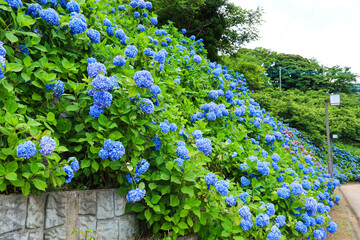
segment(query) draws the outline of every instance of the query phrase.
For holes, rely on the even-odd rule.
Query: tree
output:
[[[242,44],[258,39],[258,32],[257,27],[262,21],[262,9],[258,8],[254,10],[247,10],[235,5],[227,0],[195,0],[191,1],[177,0],[172,1],[168,0],[154,0],[154,6],[155,10],[158,15],[159,23],[166,24],[169,20],[173,22],[176,27],[187,29],[187,36],[195,35],[197,39],[202,38],[207,49],[210,60],[215,61],[219,60],[218,52],[227,53],[233,53],[237,51]]]

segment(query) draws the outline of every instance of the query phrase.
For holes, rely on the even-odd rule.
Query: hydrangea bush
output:
[[[0,133],[0,193],[22,192],[25,196],[31,192],[73,189],[119,187],[119,194],[127,194],[127,211],[135,211],[155,234],[172,238],[198,232],[201,239],[325,239],[328,233],[336,232],[336,223],[332,222],[328,212],[339,199],[333,190],[340,185],[341,173],[337,172],[333,180],[328,175],[324,153],[304,138],[300,132],[271,117],[251,96],[242,75],[217,63],[208,61],[202,39],[184,37],[186,30],[179,31],[170,24],[158,29],[156,16],[151,12],[152,4],[143,0],[123,1],[107,0],[85,1],[44,1],[0,0],[0,25],[5,31],[0,32]]]

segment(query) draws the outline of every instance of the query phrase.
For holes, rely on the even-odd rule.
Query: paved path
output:
[[[345,212],[348,216],[349,220],[349,224],[356,240],[360,240],[360,184],[358,183],[350,183],[342,185],[341,184],[340,190],[339,188],[341,195],[341,202],[345,209],[344,210]]]

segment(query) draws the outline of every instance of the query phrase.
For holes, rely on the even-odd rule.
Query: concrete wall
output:
[[[52,193],[45,193],[39,196],[35,195],[30,195],[26,197],[22,197],[22,195],[0,195],[0,239],[5,240],[28,240],[32,239],[41,240],[45,239],[58,240],[83,239],[85,238],[78,233],[71,235],[74,229],[78,229],[80,232],[86,229],[90,229],[94,231],[92,235],[98,239],[111,240],[134,239],[138,231],[138,223],[134,214],[125,214],[126,197],[117,194],[117,190],[112,189],[108,190],[99,190],[75,191]]]

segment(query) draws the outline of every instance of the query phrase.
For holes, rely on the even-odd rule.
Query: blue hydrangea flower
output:
[[[46,9],[41,10],[40,15],[40,17],[46,21],[48,23],[53,26],[58,26],[60,23],[60,19],[57,13],[54,9],[50,8]]]
[[[57,0],[50,0],[50,6],[53,7],[57,6]]]
[[[276,224],[279,228],[284,226],[286,222],[286,220],[285,216],[281,215],[280,215],[276,217],[275,222],[275,226]]]
[[[240,180],[241,180],[241,183],[243,187],[245,187],[251,184],[251,180],[248,179],[244,176],[242,176]]]
[[[120,159],[125,153],[125,149],[122,143],[118,141],[113,141],[110,139],[109,139],[104,142],[104,148],[102,148],[99,152],[99,157],[103,159],[105,159],[109,158],[113,161],[116,161]]]
[[[201,139],[202,138],[202,134],[200,130],[195,130],[192,132],[192,136],[193,135],[195,139]]]
[[[152,8],[153,7],[151,2],[146,2],[146,9],[151,10]]]
[[[228,191],[229,187],[229,184],[224,180],[220,180],[215,183],[215,187],[218,192],[223,196],[226,196],[228,194],[229,190]]]
[[[116,66],[121,67],[125,66],[126,62],[125,58],[123,58],[119,55],[118,55],[116,56],[115,56],[113,60],[113,64]]]
[[[154,105],[152,101],[148,99],[141,99],[139,102],[139,107],[144,113],[149,114],[153,113],[154,111]]]
[[[89,115],[94,118],[98,118],[101,114],[104,114],[104,109],[102,108],[98,108],[95,106],[91,106],[90,109]]]
[[[263,214],[261,213],[257,215],[256,220],[256,226],[263,228],[265,225],[269,224],[269,216],[267,214]]]
[[[266,204],[267,211],[266,214],[270,217],[274,215],[275,213],[275,208],[274,204],[270,203]]]
[[[291,191],[290,193],[290,189],[286,188],[283,187],[283,188],[278,189],[277,194],[280,198],[286,199],[290,197]]]
[[[183,29],[181,30],[184,35],[186,33],[186,29]]]
[[[225,200],[228,206],[234,206],[236,204],[235,199],[232,195],[231,196],[225,197]]]
[[[340,201],[340,196],[338,195],[336,196],[335,197],[335,201],[338,202]]]
[[[136,18],[140,18],[140,16],[141,16],[139,12],[135,11],[134,14],[135,19]]]
[[[122,40],[126,38],[126,36],[125,32],[121,29],[117,29],[115,33],[115,36],[120,40]]]
[[[111,93],[107,92],[95,92],[93,97],[94,99],[94,105],[98,108],[106,108],[110,107],[112,101],[112,97]]]
[[[247,163],[243,163],[239,165],[239,167],[241,171],[248,170],[250,169],[249,165]]]
[[[128,193],[126,197],[128,201],[128,202],[133,203],[138,202],[145,197],[146,191],[145,189],[141,189],[137,188],[134,190],[130,190]]]
[[[210,185],[215,186],[215,185],[218,180],[218,179],[214,173],[209,173],[204,177],[204,181],[205,180],[207,185],[210,186]]]
[[[131,1],[130,4],[133,8],[137,7],[137,1]]]
[[[68,161],[72,161],[70,163],[70,167],[72,168],[73,172],[76,172],[80,169],[78,160],[74,157],[70,157],[69,159],[68,157]]]
[[[110,78],[105,76],[101,74],[100,74],[96,76],[92,82],[93,89],[97,91],[111,91],[114,85],[114,81],[113,78]]]
[[[41,148],[40,153],[43,155],[47,155],[45,156],[51,155],[54,151],[56,147],[56,143],[55,140],[48,136],[44,136],[41,138],[40,145]]]
[[[153,137],[152,139],[151,137],[151,142],[152,140],[155,144],[155,147],[152,148],[156,151],[159,151],[161,147],[161,141],[159,137]]]
[[[243,219],[248,220],[251,218],[251,214],[250,209],[248,206],[242,206],[239,210],[239,212],[238,210],[239,215],[243,217]]]
[[[37,151],[34,143],[33,143],[29,140],[24,143],[17,146],[17,156],[21,158],[28,159],[32,157],[36,154]]]
[[[67,9],[70,13],[73,12],[79,13],[80,11],[80,6],[76,1],[72,0],[68,2],[66,6]]]
[[[150,89],[150,92],[156,96],[160,94],[161,92],[161,90],[159,86],[157,85],[152,85]]]
[[[293,194],[296,195],[301,195],[303,193],[303,189],[301,185],[297,183],[292,182],[294,183],[291,184],[291,189]]]
[[[159,125],[161,131],[166,134],[170,131],[170,127],[167,123],[163,122]]]
[[[325,240],[327,236],[326,232],[321,228],[322,229],[317,229],[313,231],[314,238],[317,240]]]
[[[271,158],[275,163],[276,161],[276,163],[280,161],[280,157],[277,153],[273,153],[271,156]]]
[[[137,3],[138,8],[141,9],[145,9],[146,5],[145,1],[143,0],[138,0]]]
[[[42,10],[42,6],[37,3],[32,3],[34,4],[30,4],[28,7],[28,12],[31,16],[36,18],[40,16],[40,11]]]
[[[298,221],[296,224],[296,230],[297,230],[304,234],[309,230],[307,228],[302,221]]]
[[[125,50],[125,52],[124,52],[127,57],[131,58],[135,58],[138,52],[137,48],[136,47],[132,45],[128,45]]]
[[[96,43],[100,43],[100,34],[97,30],[91,29],[89,29],[86,34],[87,34],[87,35],[91,41],[91,42]]]
[[[253,223],[251,219],[245,220],[246,219],[242,219],[240,224],[241,228],[245,231],[249,231],[253,226]]]
[[[176,124],[175,123],[171,123],[170,126],[170,130],[174,132],[176,132],[178,128]]]
[[[312,211],[317,210],[317,200],[311,197],[310,198],[306,198],[305,201],[305,209],[309,210],[307,211]]]
[[[104,75],[106,75],[106,68],[104,64],[97,62],[93,63],[90,63],[87,68],[88,74],[88,75],[90,78],[94,78],[101,72],[103,72]]]
[[[74,172],[70,166],[65,166],[61,168],[64,170],[66,174],[65,179],[65,183],[70,183],[72,179],[74,176]]]
[[[280,240],[281,236],[281,232],[278,228],[277,226],[272,226],[271,228],[271,232],[268,233],[267,238],[266,240]]]
[[[210,155],[212,151],[212,147],[211,140],[210,140],[206,138],[200,138],[202,139],[197,139],[196,141],[196,145],[199,151],[201,151],[205,154],[203,155]]]
[[[5,0],[10,6],[13,10],[17,10],[19,7],[23,7],[23,4],[21,0]]]
[[[137,86],[140,88],[150,88],[153,84],[153,79],[149,71],[145,70],[143,70],[135,73],[134,78],[135,81]]]
[[[3,48],[3,44],[0,40],[0,57],[5,57],[6,53],[6,51],[4,47]]]
[[[4,71],[6,68],[5,62],[5,58],[1,56],[0,57],[0,79],[4,77]]]
[[[180,158],[184,159],[186,158],[188,153],[189,153],[189,150],[184,146],[179,146],[176,151],[179,157]]]
[[[123,5],[119,5],[118,8],[119,11],[121,11],[125,10],[125,6]]]
[[[137,177],[144,174],[148,169],[149,169],[150,165],[147,161],[146,159],[141,159],[140,161],[139,159],[139,163],[136,166],[135,175],[133,176]]]
[[[194,58],[194,62],[199,63],[203,62],[202,61],[202,59],[199,55],[195,55]]]
[[[59,0],[59,2],[60,6],[64,9],[66,9],[67,1],[68,0]]]
[[[60,97],[64,92],[64,82],[63,82],[60,80],[59,80],[55,83],[54,83],[46,85],[46,90],[49,91],[47,90],[52,90],[53,92],[53,96],[56,97]]]
[[[84,33],[86,31],[87,27],[87,23],[83,21],[84,20],[79,17],[73,17],[70,19],[69,26],[70,30],[71,28],[71,33],[73,34],[77,34]]]
[[[258,161],[257,166],[257,170],[260,174],[264,175],[268,175],[270,171],[269,166],[268,167],[267,162],[262,162]]]
[[[134,180],[135,184],[136,183],[140,182],[141,178],[139,177],[133,177],[128,173],[126,176],[126,178],[129,184],[132,184]]]
[[[240,194],[240,199],[246,204],[247,203],[247,199],[246,198],[250,196],[247,192],[244,192]]]
[[[316,224],[321,225],[323,224],[325,220],[324,216],[320,215],[318,215],[318,217],[317,215],[315,219],[316,223]]]
[[[150,20],[152,25],[157,25],[158,23],[158,19],[156,17],[152,17]]]

